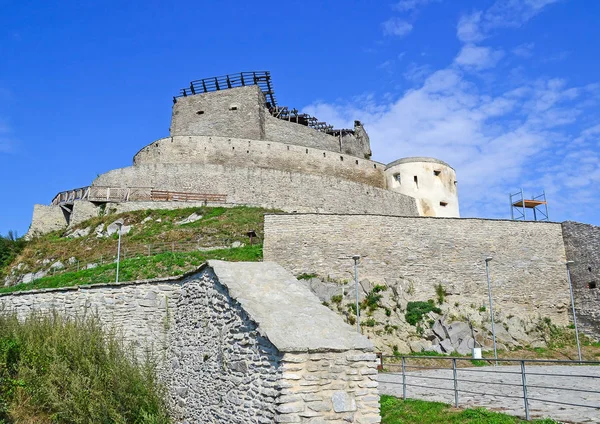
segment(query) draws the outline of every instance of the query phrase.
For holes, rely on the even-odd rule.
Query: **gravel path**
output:
[[[600,366],[538,366],[528,365],[526,369],[530,414],[533,419],[547,417],[570,423],[600,423]],[[459,392],[459,406],[464,407],[481,406],[494,410],[521,417],[525,417],[523,398],[522,379],[519,366],[490,367],[459,368],[457,372],[458,389],[474,393]],[[451,369],[440,370],[408,371],[406,383],[425,387],[407,386],[407,398],[413,398],[454,404],[454,387]],[[379,373],[379,393],[402,397],[402,375],[398,373]],[[540,401],[535,399],[594,406],[595,408],[576,407]],[[598,393],[568,391],[564,389],[590,390]],[[436,380],[427,377],[446,378],[450,380]],[[498,396],[497,394],[511,396],[510,398]],[[594,378],[585,378],[580,376],[591,376]],[[544,386],[550,388],[533,387]]]

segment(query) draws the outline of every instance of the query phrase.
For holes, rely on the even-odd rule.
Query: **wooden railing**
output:
[[[117,202],[140,201],[163,201],[196,202],[225,203],[227,196],[223,194],[176,192],[160,190],[155,190],[150,187],[117,187],[95,186],[86,187],[60,192],[54,198],[51,203],[53,205],[67,205],[72,204],[76,200],[87,200],[93,202]]]
[[[151,200],[156,201],[180,201],[184,202],[193,201],[201,201],[215,203],[225,203],[227,195],[221,194],[193,193],[179,192],[175,192],[156,190],[151,190]]]

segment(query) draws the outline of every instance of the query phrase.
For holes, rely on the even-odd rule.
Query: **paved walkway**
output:
[[[600,366],[540,366],[526,365],[530,414],[532,418],[550,417],[556,420],[571,423],[600,423]],[[520,366],[503,366],[497,367],[490,366],[473,368],[459,368],[457,372],[458,384],[459,394],[459,407],[481,406],[494,410],[521,417],[525,417],[522,382]],[[407,398],[413,398],[454,404],[454,389],[452,369],[415,371],[409,369],[407,373]],[[379,373],[380,393],[402,397],[402,375],[398,373]],[[576,407],[540,401],[540,400],[595,406],[595,408]],[[435,380],[427,377],[447,378],[449,380]],[[582,391],[568,391],[564,389],[577,389]],[[598,392],[588,394],[585,390]],[[426,387],[408,386],[410,384]],[[581,376],[590,376],[594,378],[585,378]],[[500,397],[499,394],[512,397]]]

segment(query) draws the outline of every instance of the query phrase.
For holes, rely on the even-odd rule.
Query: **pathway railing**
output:
[[[474,359],[462,357],[400,356],[385,356],[381,357],[381,366],[386,376],[380,380],[385,384],[401,386],[403,399],[411,397],[427,397],[417,392],[424,389],[438,393],[447,393],[451,395],[454,406],[459,408],[462,394],[478,398],[489,397],[510,399],[521,402],[526,420],[530,420],[530,403],[542,403],[588,409],[597,410],[600,418],[600,366],[596,372],[589,372],[590,368],[584,366],[599,366],[600,361],[577,361],[529,359],[499,359],[500,366],[493,366],[494,359]],[[547,365],[556,365],[560,367],[543,367]],[[479,366],[486,363],[491,366]],[[394,375],[398,378],[386,378]],[[570,369],[566,366],[577,366]],[[574,387],[573,381],[577,382]]]

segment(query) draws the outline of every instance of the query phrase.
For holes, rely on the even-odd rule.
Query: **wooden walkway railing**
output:
[[[196,202],[225,203],[227,196],[223,194],[176,192],[161,190],[155,190],[149,187],[116,187],[94,186],[90,186],[61,192],[54,197],[51,203],[53,205],[72,205],[75,200],[87,200],[93,202],[117,202],[140,201],[163,201]]]

